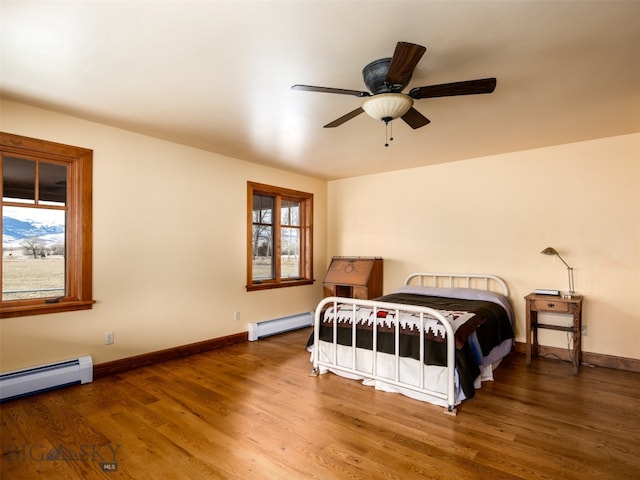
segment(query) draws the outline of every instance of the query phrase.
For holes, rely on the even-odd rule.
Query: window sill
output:
[[[52,313],[56,313],[92,309],[93,304],[97,302],[94,300],[85,300],[81,301],[71,301],[52,304],[46,304],[28,305],[16,306],[0,307],[0,318],[6,318],[19,317]]]
[[[314,283],[314,280],[310,279],[305,279],[301,280],[297,280],[278,282],[266,282],[257,284],[247,285],[246,288],[247,291],[266,290],[270,289],[290,287],[306,285],[310,285]]]

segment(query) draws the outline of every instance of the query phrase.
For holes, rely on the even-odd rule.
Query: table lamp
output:
[[[564,298],[572,298],[573,294],[575,293],[574,289],[573,272],[573,268],[568,265],[567,263],[559,254],[553,247],[547,247],[540,253],[547,255],[552,255],[556,256],[564,263],[567,268],[568,272],[569,284],[569,290],[567,295],[564,295]]]

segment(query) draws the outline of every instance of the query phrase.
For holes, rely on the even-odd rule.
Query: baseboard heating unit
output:
[[[249,341],[254,341],[272,335],[306,327],[313,325],[314,317],[314,312],[306,312],[281,318],[268,320],[260,322],[248,324],[249,337]]]
[[[5,373],[0,375],[0,402],[52,389],[75,384],[91,383],[93,379],[93,365],[91,356],[85,356],[74,359]]]

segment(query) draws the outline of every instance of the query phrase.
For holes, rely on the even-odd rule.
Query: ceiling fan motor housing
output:
[[[405,85],[389,85],[385,82],[392,58],[383,58],[372,62],[365,66],[362,72],[364,83],[372,94],[387,93],[399,93]]]

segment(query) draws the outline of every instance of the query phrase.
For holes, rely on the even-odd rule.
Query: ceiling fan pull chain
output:
[[[393,141],[392,125],[392,121],[387,120],[387,121],[383,122],[385,123],[385,147],[389,147],[389,141]]]
[[[388,123],[385,122],[385,142],[384,146],[387,147],[389,146],[387,138],[388,138]]]

